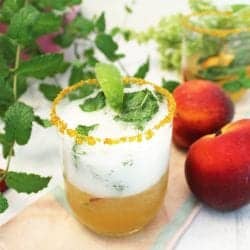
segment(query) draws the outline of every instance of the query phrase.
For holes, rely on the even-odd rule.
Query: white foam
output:
[[[63,151],[64,171],[69,181],[78,187],[78,188],[95,196],[102,197],[118,197],[132,195],[139,193],[147,189],[156,183],[167,170],[168,165],[171,136],[171,124],[167,124],[156,132],[154,137],[149,140],[144,140],[141,142],[123,143],[114,145],[110,145],[99,143],[93,146],[85,145],[86,144],[74,146],[74,141],[66,135],[63,139]],[[133,135],[140,132],[127,122],[116,121],[112,118],[117,114],[107,106],[101,110],[89,113],[81,111],[79,106],[84,100],[78,100],[70,103],[65,102],[60,108],[58,114],[73,128],[80,124],[88,125],[99,124],[99,126],[90,134],[99,137],[116,137]],[[165,101],[160,104],[159,112],[147,124],[145,129],[152,127],[165,116],[167,112],[167,106]],[[133,91],[141,87],[136,86],[127,91]],[[77,154],[73,153],[73,146]]]

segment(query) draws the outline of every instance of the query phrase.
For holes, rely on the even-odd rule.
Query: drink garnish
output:
[[[123,84],[121,75],[119,71],[114,65],[110,64],[101,63],[97,63],[95,68],[96,76],[97,79],[106,98],[107,102],[114,110],[118,111],[122,108],[124,94],[123,90],[124,86]]]

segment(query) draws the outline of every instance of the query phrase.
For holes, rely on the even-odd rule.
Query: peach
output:
[[[175,144],[183,148],[188,148],[194,141],[207,134],[213,133],[232,120],[234,113],[234,106],[231,100],[230,100],[219,86],[209,81],[201,80],[191,80],[182,84],[175,89],[173,94],[176,101],[177,108],[173,124],[173,139]]]
[[[185,164],[185,171],[187,182],[191,190],[196,197],[203,202],[212,207],[221,210],[232,210],[240,207],[246,204],[250,201],[250,119],[244,119],[230,124],[222,128],[217,134],[213,134],[202,137],[193,144],[191,146],[188,152]]]

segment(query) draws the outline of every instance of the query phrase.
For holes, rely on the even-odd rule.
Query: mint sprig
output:
[[[123,98],[124,94],[123,89],[124,88],[121,75],[119,71],[114,65],[110,64],[98,63],[95,68],[96,76],[97,79],[102,89],[107,100],[107,101],[112,108],[116,110],[120,110],[121,107],[123,102]]]
[[[43,83],[42,82],[39,86],[39,89],[46,99],[50,101],[53,101],[62,89],[60,86],[51,84]]]
[[[25,104],[20,102],[17,102],[10,106],[5,115],[5,124],[6,140],[9,142],[16,142],[20,145],[23,145],[27,143],[31,135],[32,125],[33,119],[34,121],[34,116],[33,109],[29,106]]]
[[[8,202],[6,198],[0,193],[0,213],[3,213],[8,207]]]
[[[99,110],[103,108],[104,108],[105,104],[105,97],[103,93],[104,92],[99,92],[95,97],[86,99],[83,104],[79,105],[79,106],[82,110],[83,111],[87,112],[91,112]]]
[[[42,79],[48,76],[52,76],[56,73],[60,72],[63,63],[63,55],[61,54],[50,54],[48,55],[44,55],[38,56],[33,58],[28,61],[21,63],[17,71],[17,74],[24,76],[28,76],[37,78]]]
[[[87,136],[90,134],[88,133],[95,129],[98,125],[99,124],[94,124],[89,126],[85,125],[78,125],[76,129],[77,132],[82,135]]]
[[[29,194],[31,193],[35,193],[45,188],[48,184],[51,178],[52,177],[42,177],[38,175],[18,172],[9,171],[7,174],[6,181],[7,186],[15,190],[19,193],[25,193]]]
[[[139,129],[143,129],[147,121],[151,120],[156,113],[158,112],[159,108],[158,100],[150,90],[146,89],[144,90],[127,93],[124,96],[124,100],[121,112],[118,116],[115,117],[115,119],[123,121],[132,123]]]
[[[57,0],[53,1],[47,0],[32,1],[16,0],[4,0],[0,6],[0,20],[1,26],[6,26],[6,31],[1,31],[0,40],[0,116],[4,123],[4,128],[0,132],[0,143],[2,146],[2,157],[7,158],[4,175],[0,175],[0,181],[6,181],[9,177],[9,188],[15,188],[20,191],[29,192],[34,192],[46,185],[40,184],[31,190],[23,186],[26,182],[31,183],[31,179],[42,181],[38,177],[27,174],[15,174],[10,178],[11,161],[14,154],[16,144],[25,145],[29,140],[31,136],[32,127],[34,123],[38,124],[45,128],[51,125],[49,121],[34,114],[32,107],[19,101],[19,99],[30,87],[40,83],[35,80],[46,78],[46,83],[41,84],[37,89],[41,92],[43,97],[52,101],[61,88],[57,83],[60,83],[57,73],[63,73],[69,68],[70,77],[69,85],[84,79],[95,78],[95,66],[99,61],[98,57],[100,53],[104,55],[108,61],[118,61],[123,55],[119,52],[119,48],[116,39],[106,27],[105,12],[91,18],[87,17],[80,13],[72,13],[78,8],[69,8],[76,4],[80,4],[82,0]],[[80,99],[88,96],[96,91],[96,86],[84,86],[77,91],[73,91],[69,96],[70,100]],[[65,62],[62,53],[62,47],[73,47],[75,57],[69,62]],[[80,51],[78,44],[80,39],[89,44]],[[0,207],[3,202],[3,209],[0,209],[1,213],[6,207],[6,200],[1,195],[0,202]],[[102,98],[98,105],[103,105],[103,96]],[[96,105],[94,101],[92,107]],[[16,180],[16,184],[11,183]]]

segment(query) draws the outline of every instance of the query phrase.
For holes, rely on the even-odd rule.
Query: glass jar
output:
[[[100,234],[114,236],[119,236],[133,233],[139,230],[153,219],[156,214],[163,203],[167,186],[168,174],[168,165],[172,128],[172,122],[175,105],[173,98],[166,90],[141,79],[129,78],[125,78],[124,83],[143,85],[150,85],[154,90],[166,97],[162,102],[166,112],[160,120],[152,128],[148,128],[136,134],[124,135],[116,137],[111,137],[83,136],[77,133],[76,129],[70,129],[66,123],[58,116],[56,107],[68,93],[86,84],[97,84],[96,80],[91,80],[83,81],[68,88],[63,90],[55,100],[51,114],[52,123],[56,125],[60,132],[63,133],[63,159],[65,186],[68,201],[77,219],[83,224],[93,231]],[[110,135],[109,127],[103,129],[105,135],[105,130]],[[71,111],[72,119],[77,117]],[[67,110],[67,103],[63,109]],[[106,111],[102,114],[108,115]]]
[[[244,15],[239,13],[240,10],[233,12],[214,12],[214,11],[192,14],[184,17],[182,22],[184,27],[184,42],[182,66],[183,80],[201,79],[210,80],[219,84],[229,93],[233,100],[238,100],[245,91],[244,89],[249,87],[247,81],[249,82],[250,70],[250,19],[242,19]]]

